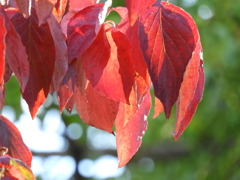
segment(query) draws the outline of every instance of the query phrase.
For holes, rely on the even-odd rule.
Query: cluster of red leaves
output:
[[[28,148],[24,143],[23,141],[20,133],[13,123],[12,123],[7,119],[4,117],[0,115],[0,179],[3,180],[33,180],[34,176],[30,168],[31,167],[32,155]]]
[[[74,104],[83,122],[100,129],[113,133],[112,127],[116,126],[117,149],[120,167],[124,166],[136,152],[140,146],[147,127],[147,118],[151,105],[150,88],[153,84],[155,96],[155,110],[154,117],[156,117],[164,110],[167,118],[170,117],[172,107],[176,102],[176,125],[173,138],[178,139],[190,121],[202,97],[204,85],[203,63],[201,59],[202,49],[198,30],[191,16],[180,8],[169,3],[153,0],[126,0],[126,7],[111,8],[111,1],[109,0],[105,3],[98,3],[94,0],[11,0],[7,3],[3,0],[0,15],[0,103],[3,107],[4,82],[5,84],[13,72],[20,83],[22,96],[28,104],[33,119],[39,108],[43,104],[49,93],[57,92],[61,112],[65,108],[71,112]],[[112,11],[116,11],[121,16],[121,21],[117,24],[111,21],[105,21],[106,16]]]

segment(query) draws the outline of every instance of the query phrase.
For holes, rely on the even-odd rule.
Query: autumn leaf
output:
[[[48,94],[50,87],[54,70],[55,58],[56,60],[54,41],[47,23],[38,26],[38,22],[35,10],[33,8],[31,15],[26,20],[20,13],[16,13],[11,20],[17,32],[20,36],[23,44],[26,49],[27,57],[28,55],[29,69],[29,79],[25,89],[22,93],[23,97],[27,102],[33,119],[37,112],[38,108],[42,105],[46,98]]]
[[[130,105],[122,103],[120,103],[119,108],[119,110],[116,119],[116,136],[117,150],[119,162],[118,166],[123,167],[132,157],[138,150],[142,142],[142,138],[144,135],[147,128],[147,118],[151,105],[151,99],[149,91],[145,96],[140,104],[138,104],[134,87],[131,92],[130,99]]]
[[[163,104],[165,112],[167,118],[169,118],[172,107],[175,103],[179,95],[179,91],[183,80],[183,76],[189,61],[196,46],[195,34],[198,33],[196,25],[190,15],[180,8],[169,3],[163,2],[158,2],[149,8],[141,15],[140,20],[139,34],[140,42],[149,71],[154,88],[155,95]]]
[[[83,122],[90,125],[108,132],[111,133],[113,132],[112,128],[118,111],[118,107],[119,103],[109,99],[106,97],[102,95],[95,89],[92,86],[86,78],[85,79],[84,71],[80,66],[78,72],[78,73],[82,75],[80,80],[78,80],[77,87],[75,87],[74,99],[75,99],[76,108]]]
[[[28,17],[31,13],[31,1],[33,0],[15,0],[20,11],[23,15],[24,17]]]
[[[152,118],[154,119],[158,117],[156,116],[160,116],[158,115],[161,114],[164,110],[163,106],[161,102],[158,98],[155,97],[154,108],[154,113]]]
[[[1,110],[4,104],[4,81],[5,65],[5,56],[4,58],[5,50],[5,43],[4,41],[6,30],[4,26],[4,18],[1,11],[0,12],[0,108]]]
[[[22,137],[18,129],[17,129],[15,125],[6,118],[4,116],[0,115],[0,147],[4,147],[8,148],[8,153],[10,156],[20,160],[24,162],[30,167],[31,167],[32,155],[28,148],[27,147],[24,143],[22,139]]]
[[[17,159],[13,158],[8,155],[5,155],[0,157],[0,168],[3,168],[0,175],[2,180],[34,180],[35,178],[30,168],[23,162]]]
[[[47,19],[49,18],[52,13],[52,11],[54,7],[57,2],[57,0],[35,0],[36,11],[39,22],[39,26],[40,25],[44,23],[46,23]]]
[[[76,85],[77,73],[76,64],[77,66],[77,60],[75,59],[72,63],[68,65],[68,69],[62,81],[59,89],[57,93],[58,97],[60,113],[63,109],[66,105],[70,99],[73,95],[75,86]]]
[[[181,135],[191,120],[195,112],[198,105],[202,98],[204,86],[204,78],[203,65],[203,61],[201,60],[202,48],[199,40],[197,44],[196,48],[188,65],[185,73],[183,82],[181,86],[179,98],[177,104],[177,108],[176,113],[177,111],[176,125],[175,130],[173,134],[174,135],[174,139],[177,140]]]
[[[11,18],[12,14],[14,14],[17,12],[14,10],[7,10],[4,14],[5,21],[6,23],[5,24],[7,31],[5,39],[6,45],[5,58],[10,70],[13,71],[18,80],[20,84],[21,90],[23,93],[25,89],[29,79],[29,64],[28,57],[26,53],[25,48],[21,40],[20,36],[16,31],[13,24],[12,23],[10,18],[9,17],[9,13]]]
[[[68,39],[67,40],[68,48],[68,52],[70,61],[82,55],[85,50],[89,47],[96,37],[100,28],[99,23],[100,25],[99,19],[98,17],[101,11],[103,10],[104,4],[96,4],[96,5],[88,7],[78,12],[69,20],[68,24],[67,35]]]
[[[67,7],[68,0],[57,0],[57,4],[56,2],[55,7],[53,10],[53,12],[52,12],[58,22],[60,22],[62,18],[62,17],[64,14],[66,10],[66,5]]]
[[[69,0],[69,11],[75,11],[80,10],[89,6],[95,5],[96,4],[96,0]]]
[[[113,27],[111,25],[105,24],[100,31],[96,39],[86,51],[81,58],[83,67],[85,70],[87,79],[91,82],[92,86],[98,90],[102,94],[111,99],[115,101],[127,103],[131,90],[134,78],[134,73],[132,67],[131,60],[132,58],[129,49],[130,49],[130,45],[128,41],[124,35]]]
[[[139,17],[142,12],[144,12],[144,10],[148,8],[153,4],[154,4],[156,0],[126,0],[126,7],[127,7],[129,11],[128,10],[129,16],[129,20],[132,27],[134,25],[136,21]]]
[[[50,16],[50,17],[47,21],[54,43],[56,54],[56,58],[54,68],[53,79],[52,79],[55,91],[58,92],[59,89],[61,85],[61,83],[68,69],[68,55],[67,46],[64,34],[63,33],[59,24],[54,17],[55,16]]]
[[[142,100],[140,99],[145,95],[148,90],[151,83],[146,63],[144,59],[140,45],[138,34],[138,22],[135,23],[134,26],[130,26],[129,21],[127,8],[121,7],[117,7],[112,9],[112,10],[117,12],[120,16],[122,18],[120,22],[117,26],[118,29],[123,33],[124,33],[130,44],[129,48],[130,48],[132,58],[131,63],[133,67],[134,74],[134,78],[137,84],[138,84],[137,89],[138,100]]]

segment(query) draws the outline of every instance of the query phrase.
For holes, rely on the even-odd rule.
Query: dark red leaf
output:
[[[23,15],[24,17],[28,17],[31,13],[31,1],[33,0],[15,0],[20,11]]]
[[[173,104],[175,103],[178,97],[181,84],[183,80],[183,76],[187,65],[196,47],[198,32],[196,25],[190,15],[180,8],[166,2],[158,2],[148,9],[141,15],[140,19],[139,36],[146,63],[147,63],[149,71],[153,84],[156,97],[160,99],[163,104],[165,112],[167,118],[169,118]]]
[[[4,147],[8,148],[8,153],[10,156],[20,160],[24,162],[30,167],[31,167],[32,155],[31,153],[23,141],[20,133],[13,123],[8,120],[8,119],[1,115],[0,116],[0,147]]]
[[[139,17],[142,12],[156,2],[156,0],[126,0],[126,7],[128,8],[129,12],[129,17],[131,26],[134,25],[134,24]]]
[[[181,86],[180,93],[177,105],[177,115],[175,131],[173,135],[174,135],[174,139],[177,140],[181,135],[191,120],[195,112],[198,105],[202,98],[204,86],[204,79],[203,66],[202,68],[203,63],[200,59],[200,58],[202,51],[200,40],[199,40],[197,44],[196,48],[188,65],[185,73],[183,82]]]
[[[83,69],[79,69],[79,74],[83,74],[82,75],[77,84],[79,85],[75,88],[74,100],[75,98],[76,108],[80,116],[84,123],[88,124],[95,127],[106,131],[112,133],[112,129],[118,110],[118,102],[113,101],[102,95],[96,90],[92,87],[90,83],[84,78],[84,73]]]
[[[40,25],[44,23],[46,23],[47,19],[49,18],[52,13],[52,11],[54,7],[57,2],[57,0],[34,0],[36,1],[35,6],[36,4],[36,11],[38,18],[39,22],[39,26]]]
[[[89,6],[95,5],[96,4],[96,0],[69,0],[69,10],[72,11],[72,10],[77,11]]]
[[[4,40],[6,32],[6,30],[4,26],[4,18],[1,11],[0,12],[0,110],[3,107],[4,103],[4,97],[3,93],[4,89],[4,81],[5,65],[5,56],[4,58],[5,50],[5,44]]]
[[[51,32],[47,23],[38,26],[38,22],[35,10],[33,9],[30,17],[26,19],[19,13],[17,13],[11,18],[12,22],[15,27],[15,29],[20,36],[23,44],[25,46],[28,57],[30,73],[28,82],[25,89],[22,93],[23,97],[27,102],[32,116],[34,118],[37,112],[38,108],[42,105],[46,98],[49,92],[50,87],[54,70],[55,60],[56,59],[54,41]]]
[[[151,100],[150,93],[148,92],[140,104],[137,103],[136,94],[134,88],[131,92],[130,99],[130,105],[122,103],[120,103],[119,108],[119,110],[116,119],[116,132],[117,150],[119,162],[119,167],[121,167],[125,165],[132,157],[138,150],[142,142],[142,138],[144,135],[147,128],[147,118],[151,105]]]
[[[73,16],[69,21],[68,26],[67,33],[68,41],[67,39],[68,48],[68,52],[70,61],[82,55],[83,52],[89,47],[96,37],[101,26],[100,25],[99,15],[103,10],[104,4],[96,4],[96,5],[88,7],[80,11]]]
[[[92,86],[98,90],[102,94],[113,100],[120,102],[127,102],[130,94],[134,76],[134,72],[132,68],[132,58],[130,52],[130,45],[124,34],[123,34],[112,27],[109,27],[105,24],[101,29],[97,37],[90,47],[86,51],[81,58],[82,58],[82,65],[85,70],[87,79],[91,82]]]
[[[61,83],[68,69],[68,57],[67,46],[64,34],[63,33],[59,24],[54,17],[55,16],[49,16],[51,17],[47,21],[51,32],[55,47],[56,55],[56,59],[54,68],[53,81],[54,88],[57,93],[61,85]]]

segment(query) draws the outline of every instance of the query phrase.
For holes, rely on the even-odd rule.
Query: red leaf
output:
[[[61,113],[63,109],[66,105],[70,99],[73,95],[74,89],[76,84],[77,72],[76,65],[77,61],[76,59],[70,64],[69,64],[67,72],[62,81],[62,83],[59,89],[58,94],[58,100],[60,105],[59,106],[60,111]]]
[[[140,14],[146,9],[150,7],[150,6],[156,2],[156,0],[126,0],[126,7],[128,8],[129,12],[130,22],[131,26],[133,26],[138,18],[139,18]]]
[[[106,131],[112,133],[112,126],[113,128],[115,118],[118,111],[118,104],[120,103],[111,100],[101,95],[98,91],[93,88],[89,82],[85,79],[84,80],[84,75],[83,75],[81,80],[78,81],[78,85],[75,89],[74,100],[75,98],[76,108],[80,116],[84,123],[88,124],[95,127]],[[79,74],[84,74],[83,70],[79,68]]]
[[[130,105],[122,103],[120,103],[119,108],[119,110],[116,119],[116,132],[117,150],[119,162],[119,167],[121,167],[125,165],[132,157],[138,150],[142,142],[142,138],[147,128],[147,118],[151,105],[151,100],[150,93],[148,92],[140,104],[137,103],[136,94],[135,90],[133,89],[130,96]]]
[[[85,70],[87,79],[91,82],[92,86],[98,90],[102,94],[113,100],[120,102],[127,102],[130,94],[134,76],[134,72],[132,68],[132,58],[130,52],[130,44],[124,35],[111,26],[108,30],[105,24],[100,31],[97,37],[90,47],[86,51],[81,58],[82,58],[82,63]]]
[[[176,125],[174,135],[174,139],[177,140],[181,135],[191,120],[195,112],[198,105],[202,98],[204,86],[204,79],[203,66],[202,68],[203,63],[200,59],[202,48],[199,40],[197,44],[196,48],[190,61],[188,65],[185,73],[183,82],[181,86],[180,93],[177,105],[177,114]]]
[[[64,35],[62,31],[60,26],[54,17],[55,16],[49,16],[51,17],[47,20],[54,43],[56,53],[56,57],[55,66],[53,77],[53,83],[55,91],[57,92],[61,85],[61,83],[68,69],[68,59],[67,46]]]
[[[68,38],[67,42],[68,46],[68,50],[69,56],[70,61],[82,55],[83,52],[89,47],[96,37],[100,29],[100,25],[99,19],[98,17],[101,11],[103,10],[104,4],[96,4],[96,5],[88,7],[80,11],[73,16],[70,20],[68,24],[67,34]]]
[[[4,80],[5,64],[5,59],[4,55],[5,51],[5,43],[4,41],[6,30],[4,26],[4,19],[2,15],[2,13],[0,10],[0,108],[1,110],[4,104],[4,97],[3,93],[4,89]]]
[[[6,23],[5,24],[7,31],[6,38],[5,36],[6,48],[5,57],[10,69],[12,70],[20,83],[21,89],[22,93],[25,89],[29,79],[29,63],[27,59],[28,57],[27,58],[26,50],[21,40],[20,36],[16,31],[11,21],[8,16],[9,16],[9,12],[11,14],[16,13],[15,10],[7,11],[4,14],[5,19]]]
[[[130,43],[130,46],[132,58],[132,62],[133,68],[135,72],[135,80],[137,84],[138,89],[137,90],[138,100],[142,100],[140,99],[145,95],[149,88],[150,84],[151,84],[150,79],[148,72],[147,66],[142,53],[138,36],[138,22],[133,25],[135,26],[130,26],[129,24],[128,15],[128,11],[126,8],[122,7],[118,7],[111,10],[118,12],[122,19],[118,25],[118,29],[125,34]]]
[[[23,15],[24,17],[28,17],[31,13],[30,9],[31,11],[31,1],[33,0],[15,0],[20,11]]]
[[[57,0],[35,0],[36,7],[36,11],[38,18],[39,22],[39,26],[40,25],[44,23],[46,23],[46,21],[50,16],[52,13],[52,11],[54,7],[57,2]]]
[[[30,73],[29,79],[25,89],[22,93],[23,97],[27,102],[32,116],[34,118],[36,114],[38,109],[43,103],[48,95],[51,83],[54,70],[55,58],[55,52],[54,43],[49,27],[47,23],[40,26],[38,26],[38,22],[35,11],[33,9],[30,17],[26,19],[19,13],[16,13],[11,19],[16,31],[17,31],[21,38],[23,45],[25,46],[28,57]]]
[[[173,104],[175,103],[178,97],[181,84],[183,80],[183,76],[187,65],[192,56],[198,39],[196,37],[198,33],[196,25],[190,15],[188,14],[180,8],[165,2],[158,2],[148,9],[141,15],[140,20],[141,24],[139,28],[139,36],[141,45],[153,84],[156,97],[160,99],[163,104],[165,112],[167,118],[169,118]]]
[[[96,4],[96,0],[69,0],[69,11],[75,10],[73,11],[80,10],[89,6],[95,5]]]
[[[20,133],[13,123],[11,123],[8,119],[1,115],[0,116],[0,147],[4,147],[8,148],[8,154],[12,157],[16,158],[24,162],[29,166],[31,166],[32,156],[31,152],[29,150],[23,141]]]
[[[163,106],[161,102],[158,98],[155,97],[154,109],[154,113],[152,118],[154,119],[158,117],[157,116],[161,114],[164,110]]]

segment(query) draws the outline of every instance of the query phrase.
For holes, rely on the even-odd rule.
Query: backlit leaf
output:
[[[97,128],[100,129],[107,131],[107,132],[112,133],[112,129],[118,110],[118,102],[113,101],[102,95],[95,89],[92,86],[86,79],[82,78],[82,82],[78,82],[78,86],[75,89],[75,95],[74,97],[76,105],[76,108],[80,116],[84,123],[88,124]],[[78,70],[80,74],[84,73],[82,68]]]
[[[138,150],[142,142],[142,138],[144,135],[147,128],[147,118],[151,105],[151,99],[149,91],[145,96],[140,104],[137,103],[136,93],[134,89],[131,91],[130,100],[130,105],[122,103],[120,103],[119,110],[119,111],[116,118],[116,132],[117,150],[119,162],[119,167],[121,167],[125,165],[132,157]]]
[[[5,65],[5,56],[4,58],[5,52],[5,44],[4,39],[6,31],[5,27],[4,26],[4,18],[1,11],[0,12],[0,110],[3,107],[4,103],[4,97],[3,93],[4,89],[4,81]]]
[[[126,7],[128,8],[129,12],[130,22],[131,26],[134,25],[134,24],[139,17],[142,12],[153,4],[156,0],[126,0]]]
[[[24,17],[28,17],[31,13],[31,1],[33,0],[15,0],[20,11],[24,16]]]
[[[39,21],[39,25],[44,24],[42,23],[46,23],[46,20],[49,18],[52,13],[52,11],[54,7],[57,2],[57,0],[35,0],[36,4],[35,2],[36,7],[36,11]]]
[[[96,37],[100,28],[100,24],[98,16],[99,16],[99,13],[103,10],[104,4],[96,4],[96,5],[88,7],[82,10],[77,13],[70,19],[68,24],[67,35],[68,39],[67,40],[68,48],[68,52],[70,61],[82,55],[83,52],[89,47]]]
[[[203,63],[201,59],[200,58],[202,52],[202,48],[199,40],[197,44],[196,48],[188,65],[185,73],[183,82],[181,86],[179,98],[177,104],[177,115],[175,131],[173,132],[174,138],[176,141],[181,135],[191,120],[195,112],[198,105],[202,98],[204,86],[204,79],[203,66],[202,68]]]
[[[22,93],[25,89],[29,79],[29,63],[25,48],[21,40],[20,36],[16,31],[10,19],[7,15],[16,13],[14,9],[13,12],[9,10],[4,15],[6,23],[5,24],[7,31],[6,37],[5,38],[6,46],[6,50],[5,55],[7,63],[8,64],[11,71],[13,71],[19,82],[21,87],[21,91]]]
[[[22,42],[26,49],[26,52],[28,57],[30,73],[29,79],[25,89],[22,93],[23,97],[27,102],[32,116],[34,118],[37,112],[38,108],[42,105],[46,98],[49,92],[50,87],[54,70],[55,58],[56,60],[54,41],[51,34],[49,27],[47,23],[38,26],[38,21],[35,10],[33,8],[32,11],[31,16],[26,19],[19,13],[16,13],[11,19],[16,31],[17,31],[21,38]]]
[[[68,69],[68,57],[67,46],[65,38],[63,33],[59,24],[54,17],[55,16],[49,16],[51,17],[47,20],[54,43],[56,54],[56,59],[54,69],[53,80],[54,90],[57,92],[61,85],[61,83]]]
[[[154,113],[152,118],[154,119],[158,117],[157,116],[163,112],[164,110],[163,106],[161,102],[158,98],[155,97],[154,109]]]
[[[98,36],[92,44],[86,51],[81,58],[82,58],[82,65],[85,70],[87,79],[91,82],[92,86],[98,90],[102,94],[113,100],[120,102],[128,102],[128,100],[133,82],[134,74],[132,67],[132,58],[129,50],[130,46],[125,36],[114,28],[109,25],[104,25],[98,35]]]
[[[148,9],[141,15],[140,19],[139,36],[146,63],[147,63],[149,71],[154,88],[155,95],[163,104],[167,119],[170,116],[171,110],[179,95],[179,92],[185,70],[188,63],[196,46],[195,34],[198,33],[197,28],[191,16],[180,8],[166,2],[158,2]]]
[[[69,8],[70,12],[72,10],[77,11],[75,10],[80,10],[86,7],[91,6],[95,4],[96,4],[96,0],[69,0]]]
[[[19,131],[12,122],[11,122],[6,118],[4,116],[0,115],[0,147],[4,147],[8,148],[8,154],[12,157],[20,160],[24,162],[30,167],[31,167],[32,154],[24,143],[22,139],[21,135]]]

